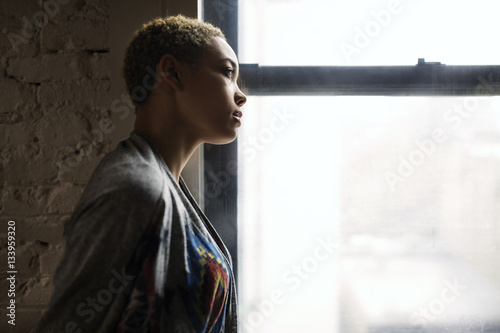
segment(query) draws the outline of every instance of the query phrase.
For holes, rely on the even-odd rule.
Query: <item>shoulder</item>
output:
[[[113,215],[130,214],[134,211],[147,211],[151,212],[162,203],[169,204],[166,200],[170,201],[170,196],[168,195],[169,181],[165,171],[150,145],[146,141],[132,137],[120,143],[112,152],[103,158],[93,173],[79,201],[74,210],[73,218],[77,218],[84,214],[98,211],[102,212],[116,209]]]
[[[109,193],[126,193],[146,197],[158,198],[161,194],[165,185],[166,178],[158,160],[152,149],[146,142],[132,137],[121,142],[113,151],[104,157],[92,175],[86,189],[87,195],[94,197]]]

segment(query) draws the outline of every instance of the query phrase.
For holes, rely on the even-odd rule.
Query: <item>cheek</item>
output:
[[[217,92],[215,88],[217,83],[212,81],[214,80],[206,80],[204,81],[199,83],[194,91],[194,94],[193,99],[197,100],[197,101],[201,102],[202,105],[207,103],[212,102],[214,101],[216,96],[215,96]]]
[[[209,109],[220,110],[222,108],[231,107],[231,98],[230,89],[225,85],[218,83],[220,84],[216,85],[215,84],[203,91],[202,96],[203,106]]]
[[[228,83],[226,79],[217,74],[217,75],[200,78],[196,83],[191,95],[187,97],[187,101],[192,106],[191,110],[195,111],[198,115],[200,117],[205,119],[219,115],[229,112],[233,107],[233,98],[231,94],[232,88]]]

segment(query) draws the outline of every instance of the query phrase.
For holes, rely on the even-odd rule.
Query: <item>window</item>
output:
[[[240,264],[240,295],[245,332],[302,332],[310,330],[316,332],[463,332],[482,332],[491,327],[500,316],[500,266],[498,260],[500,197],[500,149],[498,145],[500,129],[500,98],[448,97],[323,96],[319,97],[254,97],[245,114],[245,124],[239,134],[241,174],[239,200]],[[462,108],[464,117],[454,111]]]
[[[500,329],[500,265],[496,259],[500,251],[500,177],[496,171],[500,169],[500,78],[493,23],[494,2],[367,1],[347,2],[319,0],[307,1],[262,0],[205,2],[205,17],[229,32],[229,43],[238,49],[244,83],[250,97],[246,106],[237,145],[205,148],[211,174],[225,173],[232,176],[219,191],[238,195],[236,204],[222,194],[213,201],[226,224],[237,215],[239,225],[225,228],[238,252],[241,332],[493,332]],[[238,172],[229,172],[228,163],[238,158]],[[363,34],[370,38],[370,43],[362,47]],[[348,62],[345,50],[353,51]]]
[[[363,65],[380,66],[415,65],[417,58],[426,58],[431,61],[439,61],[448,65],[500,65],[499,51],[500,46],[491,39],[498,30],[496,13],[499,5],[493,0],[462,1],[444,0],[437,1],[427,0],[359,0],[355,1],[301,0],[254,1],[241,0],[239,4],[239,36],[241,41],[239,45],[241,63],[257,63],[263,66],[334,66]]]

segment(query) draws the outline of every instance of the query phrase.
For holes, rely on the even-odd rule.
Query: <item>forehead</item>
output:
[[[226,41],[219,37],[212,38],[211,46],[207,49],[203,56],[204,60],[211,62],[220,61],[220,60],[228,58],[237,64],[237,57],[234,51],[231,47]]]

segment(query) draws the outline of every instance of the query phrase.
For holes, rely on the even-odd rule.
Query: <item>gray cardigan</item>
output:
[[[233,333],[237,332],[236,290],[230,254],[220,238],[189,192],[182,179],[177,183],[153,144],[145,135],[134,130],[129,139],[122,142],[109,154],[105,156],[94,172],[66,228],[66,249],[54,278],[54,289],[49,308],[40,322],[37,332],[216,332]]]

